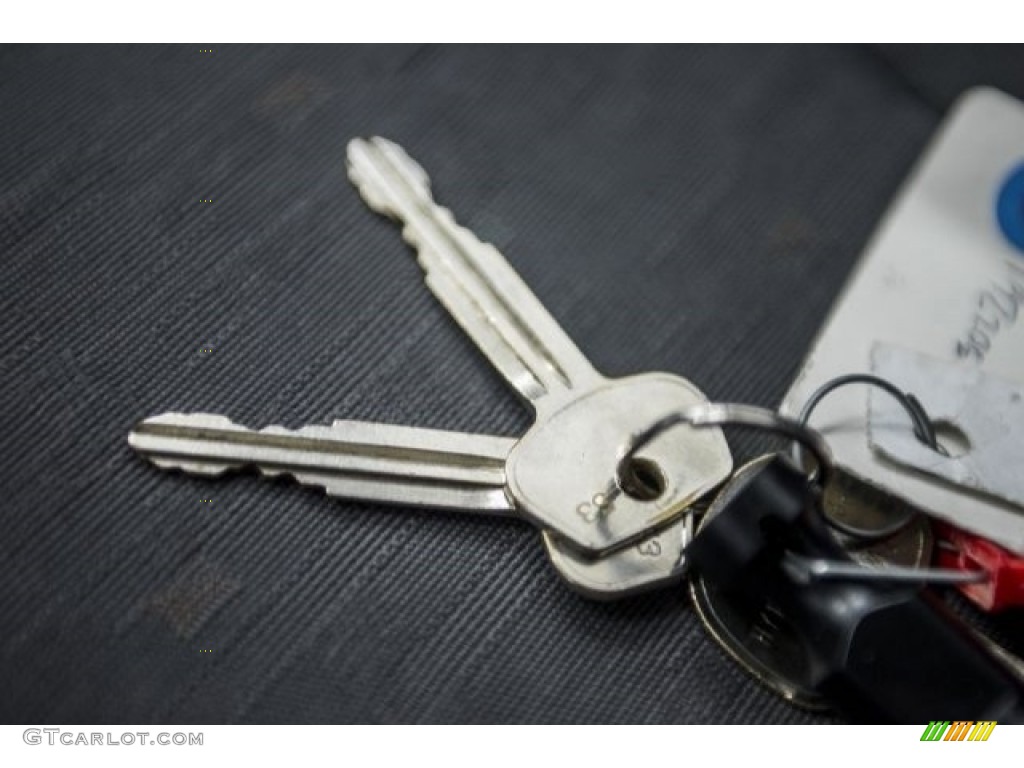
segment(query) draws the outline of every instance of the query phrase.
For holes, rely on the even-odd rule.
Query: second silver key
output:
[[[157,466],[202,475],[216,475],[251,466],[270,476],[288,474],[303,484],[321,487],[331,496],[376,502],[507,516],[517,515],[505,484],[505,461],[517,441],[507,438],[350,421],[337,421],[329,426],[310,426],[292,431],[279,426],[253,431],[219,415],[167,413],[138,422],[129,435],[129,445]],[[549,560],[566,583],[586,597],[603,600],[617,599],[681,580],[685,576],[684,549],[692,533],[689,515],[635,544],[599,559],[587,558],[548,532],[542,537]]]

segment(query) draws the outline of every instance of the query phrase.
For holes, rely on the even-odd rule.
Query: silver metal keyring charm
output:
[[[659,435],[674,426],[684,424],[699,428],[717,426],[742,426],[769,431],[794,440],[806,449],[816,459],[816,466],[808,477],[809,482],[815,482],[824,487],[834,474],[834,465],[829,448],[821,434],[804,423],[783,416],[769,409],[742,404],[722,403],[702,403],[677,411],[668,413],[643,430],[633,435],[627,444],[616,469],[616,479],[621,478],[636,454]]]

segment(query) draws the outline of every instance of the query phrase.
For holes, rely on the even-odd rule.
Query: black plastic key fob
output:
[[[927,588],[919,585],[853,577],[817,579],[800,565],[814,560],[855,563],[831,534],[821,512],[819,490],[787,458],[779,456],[764,465],[703,528],[686,550],[692,567],[716,587],[755,611],[768,604],[781,612],[807,652],[809,684],[851,720],[875,723],[926,723],[932,720],[979,720],[1024,723],[1024,687]]]

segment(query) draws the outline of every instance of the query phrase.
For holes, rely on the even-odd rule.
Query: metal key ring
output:
[[[807,400],[797,418],[801,424],[807,424],[813,411],[824,398],[838,388],[851,384],[865,384],[879,388],[897,400],[911,419],[914,435],[924,444],[941,455],[949,455],[938,441],[934,425],[923,406],[913,394],[903,391],[887,380],[872,374],[847,374],[830,380],[818,388]],[[895,535],[912,522],[918,513],[912,509],[885,527],[875,529],[863,529],[826,515],[826,520],[831,527],[848,536],[864,542],[880,541]],[[800,463],[800,448],[794,445],[792,456],[795,462]]]
[[[818,482],[823,488],[833,475],[835,469],[830,450],[821,434],[804,423],[783,416],[769,409],[742,404],[720,403],[704,403],[665,415],[643,430],[633,435],[630,439],[616,469],[616,478],[622,477],[627,465],[641,449],[666,430],[678,424],[686,424],[699,428],[710,426],[735,425],[771,431],[796,441],[808,450],[815,458],[817,465],[807,478],[811,482]]]
[[[840,376],[830,380],[813,392],[804,405],[798,417],[800,423],[807,424],[813,411],[824,398],[838,388],[851,384],[866,384],[882,389],[898,401],[911,419],[915,436],[923,443],[935,451],[943,455],[949,455],[938,441],[934,425],[920,402],[913,394],[903,391],[887,380],[872,374],[861,374],[857,373]]]

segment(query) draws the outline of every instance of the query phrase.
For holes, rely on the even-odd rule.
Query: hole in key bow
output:
[[[623,492],[632,498],[642,501],[653,501],[662,495],[666,488],[666,482],[660,467],[654,462],[645,458],[631,457],[620,467],[618,481]]]

